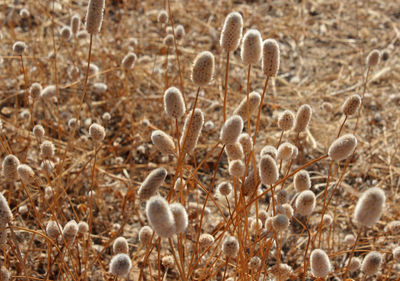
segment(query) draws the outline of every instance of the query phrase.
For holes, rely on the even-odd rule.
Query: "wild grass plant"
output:
[[[267,3],[263,1],[120,1],[116,0],[54,1],[6,1],[1,4],[1,64],[0,111],[1,177],[0,210],[1,280],[361,280],[400,280],[399,245],[399,112],[398,25],[395,3],[327,1],[302,2],[282,1]]]

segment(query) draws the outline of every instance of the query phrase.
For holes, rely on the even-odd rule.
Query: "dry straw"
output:
[[[259,31],[255,29],[249,29],[245,34],[242,41],[241,55],[243,63],[246,65],[253,64],[257,64],[259,61],[261,57],[262,44],[262,40],[261,35]]]
[[[86,18],[86,30],[89,34],[94,35],[100,32],[101,27],[102,25],[104,9],[105,4],[105,0],[90,0],[88,4]]]
[[[263,43],[262,67],[263,72],[266,76],[271,77],[273,77],[277,75],[279,69],[280,61],[280,53],[279,46],[276,40],[272,39],[266,39]]]
[[[167,134],[161,130],[157,130],[152,132],[151,137],[152,142],[156,147],[159,151],[165,154],[174,154],[175,152],[175,147],[173,139]]]
[[[214,56],[211,52],[207,51],[204,51],[197,55],[197,56],[194,61],[194,63],[192,69],[192,80],[194,84],[198,86],[198,87],[207,85],[212,80],[214,72]]]
[[[237,49],[239,45],[242,36],[243,24],[243,20],[241,15],[237,12],[232,12],[226,17],[223,28],[221,34],[220,40],[220,44],[222,48],[229,52]]]
[[[174,87],[170,87],[165,91],[164,96],[164,109],[167,115],[168,115],[172,118],[179,118],[183,116],[186,110],[183,97],[181,92],[178,88]]]
[[[146,213],[149,223],[158,236],[165,238],[169,238],[176,233],[176,227],[174,218],[173,214],[168,205],[168,203],[165,199],[160,196],[152,196],[148,201],[146,205]]]
[[[255,112],[256,108],[257,110],[261,101],[261,97],[260,94],[254,91],[255,92],[250,93],[249,96],[249,115],[250,115]],[[247,121],[247,97],[245,97],[240,103],[233,113],[233,115],[238,115],[244,120],[242,121]]]
[[[201,133],[201,130],[203,126],[204,122],[204,116],[203,112],[199,109],[195,109],[192,120],[190,128],[189,127],[190,120],[191,114],[188,114],[185,120],[182,137],[181,138],[180,143],[181,149],[183,153],[190,153],[194,150],[196,146]],[[185,137],[186,135],[186,139],[184,139]]]
[[[310,259],[311,271],[314,276],[318,278],[324,278],[328,275],[331,270],[331,266],[329,258],[325,251],[324,251],[320,249],[315,249],[311,252]]]
[[[241,117],[237,115],[235,115],[226,120],[226,121],[221,130],[220,137],[222,143],[226,145],[235,143],[238,139],[243,129],[243,121]]]
[[[167,175],[167,170],[163,168],[158,168],[149,173],[149,174],[143,182],[140,187],[138,191],[138,194],[141,200],[146,200],[153,196],[157,194],[159,188],[164,181]]]
[[[381,188],[373,187],[364,192],[361,197],[358,201],[356,206],[354,210],[354,218],[356,222],[360,225],[369,227],[375,224],[380,218],[384,209],[386,196],[384,192]]]

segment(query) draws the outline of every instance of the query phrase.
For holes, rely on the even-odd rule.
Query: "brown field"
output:
[[[0,212],[1,280],[58,280],[62,281],[99,280],[400,280],[400,155],[399,150],[400,128],[400,56],[400,2],[376,0],[231,1],[203,0],[144,1],[106,0],[101,32],[86,33],[88,0],[5,0],[0,2],[0,119],[1,189]],[[262,39],[275,39],[280,49],[280,63],[277,75],[265,73],[263,66],[274,62],[273,47],[249,68],[242,60],[242,45],[229,52],[220,45],[220,38],[226,16],[232,12],[239,12],[243,19],[242,36],[251,28],[260,31]],[[233,135],[233,141],[221,138],[221,130],[240,103],[254,90],[261,96],[262,106],[245,106],[245,120],[238,118],[243,126],[236,134],[232,128],[225,133]],[[277,121],[284,109],[295,113],[305,103],[312,108],[311,120],[304,130],[281,130]],[[165,111],[164,93],[172,86],[182,93],[185,106],[184,116],[173,118]],[[192,71],[196,56],[203,51],[211,51],[215,62],[212,80],[195,84],[197,75],[207,75],[207,68]],[[348,149],[339,161],[328,151],[336,138],[350,133],[358,140],[355,149]],[[362,103],[351,116],[344,115],[342,106],[346,99],[356,93]],[[154,130],[163,130],[173,142],[157,144],[151,137]],[[293,178],[307,170],[312,186],[301,187]],[[247,133],[254,142],[250,149],[236,139],[240,133]],[[196,123],[201,131],[197,144],[191,152],[184,149],[195,136]],[[139,241],[139,232],[143,226],[151,226],[149,242]],[[260,152],[267,144],[279,148],[277,157]],[[132,67],[124,67],[122,61],[129,52],[136,54]],[[82,21],[76,34],[69,26],[74,14]],[[216,186],[227,183],[233,190],[225,197]],[[374,49],[380,60],[376,65],[366,58]],[[203,112],[204,122],[199,122],[194,112],[195,107]],[[369,265],[365,255],[375,251],[376,257]],[[373,199],[358,201],[368,189]],[[119,244],[113,242],[121,235],[128,242]],[[163,9],[168,16],[165,23],[159,16]],[[10,156],[15,154],[19,161],[14,167]],[[158,175],[144,181],[157,168]],[[122,263],[114,260],[111,268],[111,258],[122,257]],[[326,255],[318,256],[316,249],[321,249]],[[191,130],[184,130],[185,118]],[[40,131],[35,125],[43,125],[44,135]],[[294,123],[301,124],[301,115]]]

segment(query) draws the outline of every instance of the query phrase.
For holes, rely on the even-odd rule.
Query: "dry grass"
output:
[[[83,94],[90,38],[62,41],[59,31],[76,12],[84,20],[88,1],[3,1],[0,6],[2,24],[0,84],[1,159],[12,153],[35,171],[33,183],[11,182],[1,175],[2,193],[7,199],[14,217],[7,231],[8,239],[2,246],[2,263],[14,280],[111,280],[115,278],[109,271],[113,241],[121,235],[128,240],[132,266],[128,278],[133,280],[217,280],[232,278],[236,280],[313,280],[308,259],[312,250],[321,247],[328,254],[332,267],[328,280],[342,280],[353,246],[343,242],[347,234],[360,235],[353,255],[362,258],[373,249],[384,255],[380,272],[366,280],[400,280],[400,263],[393,260],[392,250],[399,242],[399,233],[387,233],[384,228],[388,223],[399,219],[400,161],[399,157],[400,101],[398,85],[400,81],[399,36],[400,7],[396,1],[288,1],[210,1],[170,1],[170,23],[182,24],[187,32],[183,39],[174,41],[176,48],[163,45],[167,27],[157,22],[157,14],[166,5],[165,1],[139,1],[107,0],[102,29],[93,39],[91,62],[99,67],[98,73],[90,72],[76,133],[67,124],[78,112]],[[263,39],[275,38],[281,47],[281,64],[278,76],[270,79],[261,112],[259,129],[254,148],[254,156],[266,145],[276,145],[281,135],[277,122],[278,114],[287,108],[296,112],[301,104],[308,104],[314,109],[309,129],[297,137],[295,132],[285,133],[282,139],[296,145],[300,153],[290,165],[284,161],[278,182],[273,188],[262,186],[262,196],[245,197],[238,192],[235,196],[224,198],[217,194],[215,186],[222,181],[230,181],[237,190],[241,181],[228,176],[228,160],[218,139],[223,122],[223,112],[226,52],[220,49],[219,36],[226,15],[232,11],[241,11],[244,22],[244,32],[249,28],[259,29]],[[196,150],[189,155],[163,156],[151,143],[151,132],[160,129],[177,139],[176,123],[181,134],[184,119],[172,120],[163,111],[163,93],[170,85],[182,89],[189,115],[198,89],[190,80],[192,61],[202,50],[214,53],[216,65],[213,82],[200,90],[196,107],[204,110],[205,120],[214,122],[214,129],[203,129]],[[142,245],[137,238],[140,227],[147,225],[145,203],[137,197],[137,190],[149,172],[158,167],[167,168],[168,175],[159,192],[171,202],[180,201],[190,214],[187,231],[170,239],[159,239],[155,234],[150,244]],[[289,201],[294,208],[293,174],[302,167],[310,172],[317,205],[309,219],[297,215],[291,219],[289,229],[279,234],[262,229],[252,231],[249,224],[265,210],[273,217],[271,194],[281,189],[287,190]],[[355,134],[358,140],[356,152],[347,160],[334,164],[326,155],[344,120],[340,105],[352,94],[363,94],[366,71],[365,58],[372,49],[386,50],[390,57],[370,69],[362,109]],[[386,195],[386,207],[378,223],[361,231],[352,218],[355,205],[362,192],[372,186],[382,187]],[[242,65],[239,49],[230,54],[227,112],[228,118],[246,94],[247,68]],[[89,223],[90,232],[78,235],[72,245],[65,246],[65,238],[52,240],[46,234],[47,221],[54,220],[63,226],[72,219]],[[49,171],[41,168],[40,144],[48,139],[55,145],[54,168]],[[56,99],[29,98],[28,88],[36,81],[43,86],[56,85]],[[239,239],[239,252],[236,258],[224,258],[221,244],[229,234]],[[250,89],[262,92],[265,81],[260,64],[252,67]],[[89,125],[99,123],[106,128],[106,138],[100,143],[94,143],[89,136]],[[332,198],[325,211],[334,218],[330,228],[319,229],[325,195]],[[132,50],[138,58],[133,69],[126,71],[121,68],[121,61]],[[211,233],[216,241],[204,251],[198,247],[200,233]],[[15,55],[11,48],[16,41],[24,41],[28,47],[22,57]],[[273,267],[278,263],[287,263],[293,271],[285,278]],[[342,134],[354,132],[357,116],[346,119]],[[46,132],[44,138],[36,138],[32,133],[33,124],[42,124]],[[186,188],[175,192],[172,187],[179,176],[186,181]],[[175,266],[168,269],[160,260],[169,255],[174,256]],[[250,269],[249,262],[255,255],[261,259],[261,267]],[[361,281],[366,276],[359,270],[347,276]],[[28,18],[20,18],[19,11],[24,7],[31,13]],[[53,193],[50,199],[44,195],[46,186],[52,186]],[[251,129],[254,134],[257,114],[252,116]],[[101,91],[96,83],[105,83],[108,89]],[[102,117],[107,111],[112,118],[108,121]],[[92,202],[88,194],[90,189],[95,191]],[[137,44],[132,44],[131,38],[137,38]],[[312,237],[308,247],[308,234]]]

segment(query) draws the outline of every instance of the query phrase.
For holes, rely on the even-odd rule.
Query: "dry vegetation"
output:
[[[0,5],[1,29],[0,108],[1,128],[1,160],[11,153],[18,158],[21,165],[12,167],[13,159],[2,162],[1,191],[12,212],[11,220],[4,200],[0,202],[2,280],[249,280],[361,280],[400,280],[399,243],[400,133],[399,58],[398,54],[400,6],[398,1],[339,1],[335,0],[293,1],[183,1],[147,1],[107,0],[101,31],[91,37],[85,31],[87,0],[15,1],[5,0]],[[226,75],[227,52],[221,48],[219,40],[225,17],[235,10],[243,16],[243,35],[250,27],[259,30],[263,40],[273,37],[280,45],[280,64],[278,75],[265,76],[260,62],[252,66],[249,86],[247,82],[248,67],[242,63],[240,48],[230,53],[228,81]],[[224,150],[231,136],[220,137],[221,128],[250,90],[262,94],[266,84],[266,90],[261,107],[253,106],[250,125],[244,122],[243,131],[257,136],[254,147],[229,160]],[[297,111],[303,103],[312,106],[312,118],[306,130],[282,132],[278,125],[278,117],[285,110]],[[215,68],[212,82],[197,87],[191,77],[193,60],[202,51],[209,51],[215,56]],[[185,118],[194,123],[200,118],[192,110],[194,106],[204,112],[204,125],[196,147],[191,153],[181,150],[186,144],[178,142],[183,132]],[[181,90],[186,104],[185,116],[169,117],[164,110],[164,93],[171,85]],[[333,161],[338,152],[328,155],[328,150],[340,131],[341,135],[354,134],[358,145],[339,161]],[[362,109],[345,119],[341,104],[354,93],[362,97]],[[155,130],[161,130],[173,138],[173,145],[163,144],[158,150],[151,137]],[[277,146],[281,142],[292,143],[281,148],[277,159],[259,152],[267,145]],[[79,33],[68,36],[71,17],[76,14],[83,21]],[[372,49],[379,49],[381,58],[377,65],[368,67],[365,59]],[[310,173],[311,188],[300,196],[298,190],[307,188],[302,170]],[[149,241],[139,241],[139,230],[150,222],[154,225],[146,228]],[[156,168],[155,177],[146,181],[147,190],[138,191],[147,176]],[[361,202],[355,215],[354,211],[361,194],[373,196]],[[230,147],[232,155],[243,147],[240,143]],[[159,19],[169,21],[163,24],[157,20],[162,9],[169,11]],[[171,205],[152,195],[157,193],[168,200]],[[117,253],[127,253],[130,258],[120,255],[110,263]],[[266,173],[261,172],[261,185],[258,170],[259,164]],[[241,177],[245,166],[248,182]],[[272,178],[276,167],[280,178]],[[91,67],[87,71],[89,48]],[[300,175],[295,189],[294,176]],[[136,53],[123,61],[128,52]],[[129,58],[135,65],[129,69]],[[156,132],[162,141],[163,132]],[[181,36],[181,24],[186,32]],[[355,263],[364,261],[362,268]],[[226,118],[224,111],[226,94]]]

